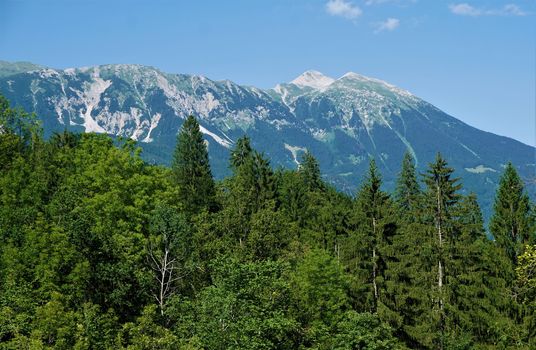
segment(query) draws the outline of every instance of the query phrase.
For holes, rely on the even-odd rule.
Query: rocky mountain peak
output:
[[[314,70],[308,70],[290,82],[292,84],[297,85],[303,87],[310,87],[316,89],[320,89],[324,88],[328,86],[336,80],[332,78],[327,76],[326,76],[319,72]]]

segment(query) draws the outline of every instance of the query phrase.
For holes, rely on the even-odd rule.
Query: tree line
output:
[[[35,116],[9,106],[7,99],[0,97],[0,349],[421,349],[530,349],[536,347],[536,211],[513,164],[506,164],[497,192],[488,238],[475,194],[462,195],[462,183],[440,153],[423,174],[418,174],[411,155],[404,156],[395,192],[389,194],[382,189],[382,178],[373,159],[355,196],[344,195],[322,179],[319,164],[312,154],[305,151],[297,170],[273,169],[267,157],[253,148],[247,135],[236,141],[228,162],[233,174],[220,182],[213,179],[206,144],[195,117],[187,117],[179,133],[171,168],[144,163],[134,141],[95,134],[56,133],[45,141]]]

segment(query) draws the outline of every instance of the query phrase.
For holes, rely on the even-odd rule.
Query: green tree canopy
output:
[[[215,187],[210,167],[207,148],[198,123],[194,116],[189,116],[184,122],[177,137],[177,143],[173,157],[172,168],[175,180],[179,189],[179,200],[184,209],[189,213],[194,213],[199,210],[205,209],[210,210],[214,208]]]
[[[514,266],[517,262],[517,258],[522,252],[524,245],[531,240],[535,240],[535,224],[531,212],[528,195],[524,192],[524,185],[513,165],[508,163],[501,178],[494,205],[494,213],[490,222],[490,230],[497,244],[511,261]]]

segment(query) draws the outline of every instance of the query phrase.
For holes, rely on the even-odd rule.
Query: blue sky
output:
[[[0,59],[14,61],[25,60],[57,68],[75,67],[111,63],[136,63],[154,66],[166,72],[201,74],[213,79],[229,79],[238,83],[268,88],[280,82],[289,81],[306,70],[314,69],[336,78],[350,71],[382,79],[408,90],[456,117],[478,128],[514,138],[531,145],[536,145],[536,90],[536,0],[469,0],[453,1],[431,0],[183,0],[106,0],[0,0]]]

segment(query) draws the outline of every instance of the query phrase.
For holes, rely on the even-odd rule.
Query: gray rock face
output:
[[[35,112],[42,121],[46,135],[65,129],[84,132],[96,132],[136,139],[144,149],[144,157],[149,161],[166,164],[171,158],[176,135],[185,117],[191,114],[197,116],[207,140],[214,173],[218,178],[228,174],[227,158],[235,140],[244,134],[251,136],[254,147],[266,153],[274,166],[297,167],[301,153],[308,149],[318,158],[325,178],[341,190],[352,193],[358,185],[371,157],[375,158],[383,174],[387,190],[393,188],[404,152],[411,151],[422,171],[440,150],[463,179],[466,190],[478,193],[485,213],[489,214],[498,179],[506,162],[513,161],[524,178],[532,178],[535,172],[535,149],[512,139],[478,130],[452,117],[408,92],[385,82],[349,72],[337,80],[309,70],[289,83],[280,84],[269,90],[241,86],[229,81],[214,81],[201,76],[163,73],[155,68],[137,65],[107,65],[95,67],[59,70],[27,64],[13,66],[1,61],[0,70],[0,92],[14,104]]]

